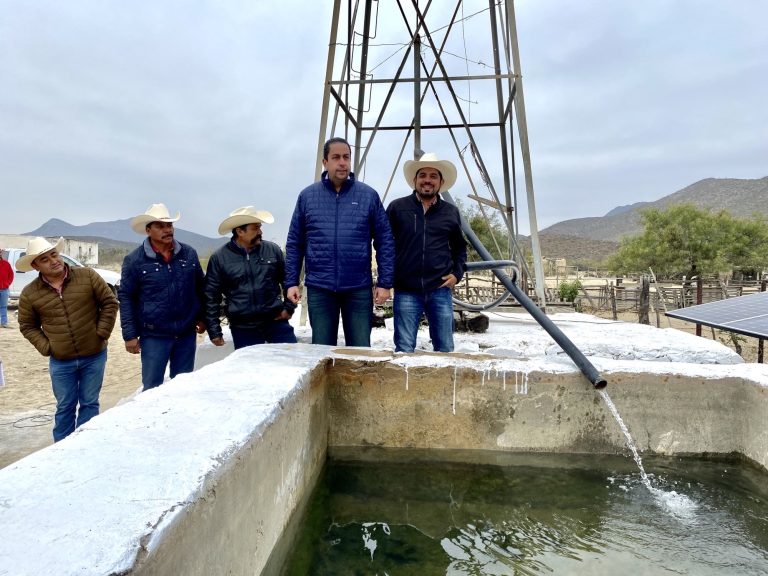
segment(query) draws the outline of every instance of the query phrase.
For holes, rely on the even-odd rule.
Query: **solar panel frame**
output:
[[[768,338],[768,292],[759,292],[759,293],[721,300],[666,312],[667,316],[757,338]]]

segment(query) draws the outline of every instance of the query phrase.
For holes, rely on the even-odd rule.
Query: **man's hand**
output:
[[[140,342],[138,338],[134,338],[125,342],[125,347],[128,352],[132,354],[136,354],[140,353],[141,348],[140,347]]]
[[[198,321],[196,324],[196,330],[197,334],[202,334],[206,331],[206,326],[204,321]]]
[[[218,337],[214,338],[211,339],[211,343],[216,346],[223,346],[225,342],[223,336]]]
[[[374,303],[377,305],[381,305],[385,303],[389,299],[391,294],[391,290],[384,288],[376,287],[374,293]]]
[[[288,320],[292,317],[292,313],[288,312],[287,310],[283,309],[280,314],[276,317],[275,316],[274,321]]]
[[[452,274],[449,274],[441,278],[445,281],[444,282],[440,287],[440,288],[445,287],[452,288],[456,285],[458,281],[456,277]]]
[[[287,298],[295,304],[299,303],[301,299],[301,292],[299,286],[292,286],[287,289]]]

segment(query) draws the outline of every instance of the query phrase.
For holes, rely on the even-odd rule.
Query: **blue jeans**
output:
[[[8,315],[7,317],[9,294],[9,289],[2,289],[0,292],[0,325],[4,326],[8,326]]]
[[[277,321],[266,321],[261,327],[238,327],[230,324],[230,329],[235,350],[248,346],[267,343],[296,343],[297,341],[293,328],[286,319]]]
[[[52,382],[52,388],[57,403],[53,433],[54,442],[62,440],[80,426],[88,421],[99,413],[99,395],[102,385],[107,357],[107,348],[97,354],[68,360],[49,359],[49,370]]]
[[[312,332],[312,343],[336,346],[340,313],[342,318],[346,346],[370,347],[370,336],[372,325],[373,303],[373,293],[370,287],[344,292],[336,292],[319,288],[307,287],[308,311]]]
[[[399,352],[414,352],[419,324],[422,314],[426,312],[430,336],[435,351],[442,352],[450,352],[454,351],[453,334],[453,314],[452,293],[451,289],[447,287],[424,293],[405,292],[400,290],[395,290],[394,299],[394,336],[395,350]]]
[[[143,391],[160,386],[163,382],[166,367],[170,361],[170,379],[174,378],[177,374],[192,372],[194,368],[194,363],[196,347],[196,333],[193,331],[186,335],[171,337],[144,336],[140,338]]]

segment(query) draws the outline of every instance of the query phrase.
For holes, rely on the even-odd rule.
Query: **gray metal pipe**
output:
[[[502,269],[496,265],[500,262],[496,262],[469,225],[462,215],[461,219],[462,229],[466,237],[481,257],[488,262],[488,266],[494,265],[492,269],[499,280],[511,294],[555,341],[574,362],[580,370],[596,389],[606,388],[607,382],[585,356],[561,330],[536,305],[514,282]],[[441,192],[442,196],[449,202],[454,203],[449,192]]]

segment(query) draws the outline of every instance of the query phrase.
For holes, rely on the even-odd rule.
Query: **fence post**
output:
[[[700,275],[696,280],[696,304],[698,305],[702,303],[703,299],[703,281]],[[696,325],[696,336],[702,336],[702,326],[699,322]]]
[[[641,288],[639,296],[638,308],[639,310],[639,323],[649,325],[649,308],[650,286],[650,278],[646,275],[641,276]]]
[[[764,338],[758,338],[758,352],[757,363],[764,363]],[[761,280],[760,292],[765,292],[768,284],[768,280]]]
[[[612,284],[610,288],[610,299],[611,303],[612,313],[613,320],[617,320],[616,294],[615,293],[616,287]]]

